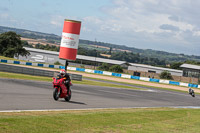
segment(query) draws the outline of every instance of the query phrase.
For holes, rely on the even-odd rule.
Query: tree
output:
[[[110,56],[112,52],[112,48],[111,46],[108,54],[110,54]]]
[[[102,65],[97,68],[97,69],[105,71],[108,71],[109,69],[109,65],[106,63],[102,63]]]
[[[178,69],[181,70],[180,66],[184,63],[181,62],[175,62],[177,63],[172,63],[170,67],[170,68],[174,69]]]
[[[8,32],[7,32],[0,34],[0,55],[13,58],[14,56],[18,57],[20,55],[25,56],[30,54],[27,50],[23,48],[23,44],[20,38],[20,35],[19,35],[14,32],[10,32],[12,31]]]
[[[57,62],[54,62],[54,65],[62,65],[59,61],[55,61]]]
[[[172,75],[170,75],[172,74],[167,71],[165,71],[161,73],[160,78],[163,79],[173,79]]]
[[[114,65],[110,67],[109,70],[110,71],[115,72],[122,73],[123,71],[122,67],[119,65]]]
[[[23,41],[22,39],[23,46],[26,47],[33,48],[33,46],[26,41]]]

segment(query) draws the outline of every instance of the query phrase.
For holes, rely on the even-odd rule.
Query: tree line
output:
[[[118,51],[112,52],[111,49],[108,51],[102,51],[95,49],[90,49],[82,47],[79,46],[78,50],[78,54],[81,55],[92,56],[97,57],[110,59],[117,60],[125,61],[130,63],[134,63],[145,64],[155,66],[166,67],[167,64],[171,64],[169,68],[176,69],[181,69],[180,66],[181,65],[184,63],[199,65],[200,65],[200,62],[195,61],[187,60],[180,62],[169,62],[163,59],[156,58],[150,57],[145,57],[140,55],[139,53],[127,52]],[[21,41],[20,36],[14,32],[6,32],[1,34],[0,35],[0,55],[13,58],[14,56],[18,57],[19,55],[24,56],[26,56],[30,54],[28,51],[23,48],[24,46],[27,47],[35,48],[39,49],[55,51],[59,52],[59,46],[52,45],[46,44],[47,45],[38,44],[34,45],[30,44],[26,41]],[[110,54],[110,57],[108,57],[102,56],[102,53],[106,54]]]
[[[152,57],[157,58],[160,60],[165,60],[166,64],[169,64],[173,62],[183,62],[189,60],[193,60],[197,62],[199,62],[200,60],[200,56],[194,55],[185,55],[184,53],[180,54],[165,52],[166,51],[161,51],[149,49],[140,49],[132,47],[127,47],[124,43],[123,45],[119,45],[108,43],[103,42],[99,41],[92,41],[80,39],[79,41],[79,45],[84,45],[87,47],[92,45],[103,46],[110,48],[115,49],[127,50],[131,51],[136,54],[137,52],[142,57]],[[59,45],[61,38],[60,36],[54,34],[50,34],[46,33],[32,31],[23,29],[19,29],[15,28],[7,27],[0,26],[0,33],[8,32],[9,31],[13,31],[22,36],[22,37],[36,39],[46,39],[47,41],[47,43],[54,43]],[[118,50],[114,50],[116,51]]]

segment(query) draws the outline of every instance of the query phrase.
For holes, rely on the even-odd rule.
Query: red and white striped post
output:
[[[60,47],[59,57],[60,59],[64,59],[66,60],[65,69],[68,69],[66,68],[68,64],[68,60],[76,60],[77,51],[78,49],[79,39],[81,24],[81,22],[79,21],[65,19],[64,24],[62,35],[62,37]]]

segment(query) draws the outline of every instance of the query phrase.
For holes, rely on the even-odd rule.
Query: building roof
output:
[[[108,59],[96,57],[81,55],[77,55],[77,56],[76,58],[80,60],[84,60],[96,62],[100,62],[104,63],[113,64],[119,65],[127,63],[126,61],[121,61]],[[24,47],[26,50],[35,52],[44,53],[56,55],[59,55],[59,52],[52,51],[39,49]]]
[[[183,64],[179,67],[192,69],[199,70],[200,70],[200,66],[196,65],[188,64]]]
[[[59,55],[59,52],[46,50],[38,49],[34,48],[24,47],[26,50],[36,52],[42,53],[46,53],[50,54]]]
[[[141,64],[129,63],[131,66],[140,67],[152,69],[162,70],[174,72],[178,72],[181,73],[182,71],[183,70],[178,70],[166,68],[158,67],[147,65]]]
[[[81,55],[77,55],[77,59],[88,60],[88,61],[101,62],[105,63],[112,64],[120,65],[126,63],[126,61],[121,61],[108,59],[96,57]]]

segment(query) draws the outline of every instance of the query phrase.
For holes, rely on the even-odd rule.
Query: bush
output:
[[[59,61],[55,61],[57,62],[54,62],[54,65],[62,65]]]
[[[119,65],[114,65],[110,67],[109,70],[110,71],[120,73],[124,72],[123,71],[122,67]]]
[[[96,69],[100,70],[107,71],[109,70],[109,65],[106,63],[102,63],[103,64]]]
[[[85,66],[84,65],[80,65],[81,68],[85,68]]]
[[[163,79],[173,79],[172,75],[170,75],[172,74],[167,71],[165,71],[161,73],[160,78]]]

